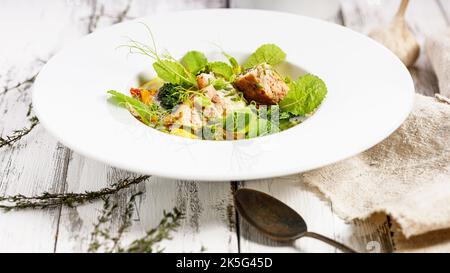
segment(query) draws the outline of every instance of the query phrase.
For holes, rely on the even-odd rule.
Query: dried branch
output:
[[[110,187],[104,188],[99,191],[91,192],[87,191],[83,193],[72,193],[54,194],[46,192],[41,195],[30,197],[20,195],[0,197],[0,208],[7,211],[29,209],[44,209],[57,208],[62,205],[70,207],[81,205],[85,203],[94,201],[117,193],[122,190],[141,183],[149,179],[151,176],[140,176],[132,179],[126,178],[114,184]]]
[[[0,148],[4,147],[5,146],[11,146],[26,136],[39,124],[39,119],[35,116],[34,116],[29,119],[30,123],[31,123],[29,127],[27,129],[26,127],[20,130],[16,130],[10,135],[4,137],[0,137]],[[28,111],[31,113],[31,110]]]
[[[116,19],[115,18],[114,23],[120,23],[124,21],[126,19],[129,12],[131,8],[133,1],[134,0],[128,0],[127,4],[123,10],[116,16],[115,15]]]
[[[104,14],[104,5],[102,5],[98,6],[97,0],[93,0],[92,3],[92,11],[89,17],[87,29],[88,34],[89,34],[95,31],[101,18]],[[97,11],[98,9],[98,13]]]
[[[132,218],[135,208],[134,202],[136,197],[142,195],[142,192],[138,192],[130,197],[123,218],[122,223],[119,227],[117,233],[113,238],[111,235],[110,225],[114,213],[118,208],[117,204],[111,205],[109,198],[104,199],[104,203],[103,208],[91,233],[91,240],[88,248],[88,252],[124,253],[147,253],[160,252],[157,247],[157,244],[164,240],[168,240],[172,239],[170,235],[173,232],[180,226],[180,222],[183,218],[183,214],[176,207],[172,212],[168,213],[164,212],[163,218],[157,227],[147,232],[145,236],[132,242],[128,247],[121,247],[121,241],[125,233],[132,225]]]
[[[172,239],[171,234],[172,232],[177,230],[181,223],[180,222],[184,217],[182,212],[175,208],[171,213],[164,212],[164,216],[157,228],[148,231],[144,237],[136,240],[127,247],[120,252],[131,253],[148,253],[159,252],[163,251],[155,248],[157,244],[164,240],[168,240]]]
[[[119,228],[116,236],[111,239],[113,243],[113,244],[112,248],[107,252],[117,252],[121,250],[120,243],[124,233],[132,226],[132,222],[131,219],[133,215],[135,206],[134,205],[135,198],[143,194],[143,192],[139,192],[137,193],[132,195],[130,198],[125,211],[124,214],[123,220]]]
[[[24,86],[28,86],[33,84],[35,81],[38,74],[38,73],[31,77],[24,80],[16,84],[11,86],[7,86],[3,88],[3,90],[0,94],[0,95],[4,95],[13,90],[18,89]]]

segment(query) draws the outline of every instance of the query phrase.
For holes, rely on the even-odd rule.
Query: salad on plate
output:
[[[153,68],[158,76],[137,87],[130,88],[130,96],[113,90],[108,91],[113,101],[129,110],[131,114],[144,124],[165,133],[194,139],[219,141],[248,139],[281,132],[299,124],[314,113],[327,95],[327,86],[319,77],[309,74],[304,75],[293,81],[289,75],[281,75],[276,68],[286,60],[286,53],[275,44],[265,44],[260,47],[243,63],[239,63],[235,58],[223,51],[224,61],[209,60],[204,53],[197,51],[188,51],[179,61],[168,54],[159,54],[155,48],[132,40],[128,46],[131,52],[143,54],[153,59]]]

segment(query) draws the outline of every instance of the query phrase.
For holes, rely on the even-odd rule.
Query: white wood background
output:
[[[232,197],[234,190],[243,187],[262,190],[286,202],[303,215],[311,230],[327,235],[364,252],[377,251],[389,252],[396,250],[389,230],[390,220],[382,217],[373,221],[346,223],[337,217],[330,202],[322,199],[315,192],[300,183],[295,177],[279,178],[261,181],[218,183],[200,183],[193,181],[177,181],[153,177],[143,184],[114,196],[123,209],[130,195],[139,190],[145,191],[144,195],[136,200],[137,210],[131,230],[125,240],[132,240],[158,224],[163,212],[177,206],[185,211],[187,217],[173,239],[162,244],[167,252],[336,252],[335,248],[307,239],[301,240],[292,245],[281,245],[265,239],[237,217],[233,206]],[[237,0],[114,0],[1,0],[0,6],[0,135],[6,135],[15,130],[29,125],[27,114],[31,100],[32,85],[27,80],[32,79],[49,58],[64,46],[95,30],[112,24],[161,11],[206,8],[223,8],[237,5]],[[96,162],[74,153],[57,142],[39,124],[29,135],[13,146],[0,149],[0,195],[26,194],[31,195],[46,191],[55,192],[97,190],[132,174]],[[54,210],[0,213],[0,252],[86,252],[91,231],[102,205],[101,201],[75,208],[64,207]],[[341,11],[329,20],[365,33],[375,26],[389,21],[397,7],[399,0],[342,0]],[[407,18],[422,44],[426,34],[443,28],[450,23],[450,0],[412,0]],[[432,95],[438,91],[437,80],[427,59],[423,53],[418,63],[411,71],[419,93]],[[121,221],[119,213],[110,225],[113,231]]]

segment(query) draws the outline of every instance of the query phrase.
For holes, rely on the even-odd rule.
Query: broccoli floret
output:
[[[158,98],[160,102],[161,106],[168,110],[172,110],[175,106],[179,104],[180,102],[181,93],[179,91],[179,86],[170,83],[166,83],[159,89]]]

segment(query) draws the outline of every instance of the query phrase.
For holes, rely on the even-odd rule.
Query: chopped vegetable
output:
[[[181,95],[179,91],[180,87],[171,83],[166,83],[159,91],[158,96],[161,106],[168,110],[172,110],[174,107],[180,103]]]
[[[141,99],[144,104],[148,105],[152,103],[153,97],[151,93],[152,93],[151,91],[147,90],[142,90],[141,95]]]

